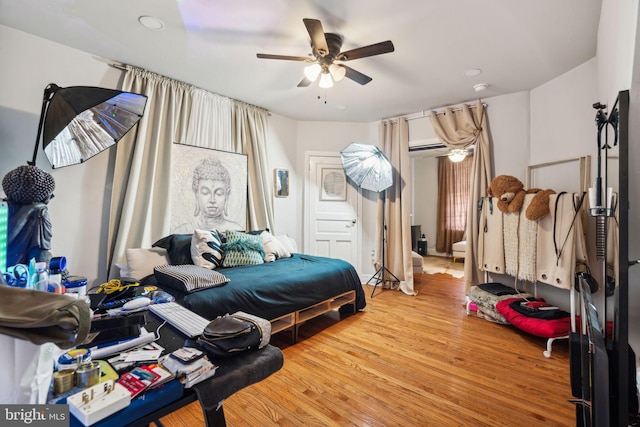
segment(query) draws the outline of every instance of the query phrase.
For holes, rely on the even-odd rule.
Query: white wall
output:
[[[32,159],[44,89],[50,83],[55,83],[62,87],[82,85],[117,88],[121,73],[88,54],[0,25],[0,55],[4,63],[0,70],[0,144],[2,152],[0,159],[0,176]],[[106,245],[97,242],[106,242],[108,227],[108,217],[110,198],[110,187],[111,153],[103,153],[84,164],[52,171],[41,149],[37,159],[37,166],[52,174],[56,182],[55,197],[49,204],[49,212],[53,226],[52,251],[54,256],[65,255],[68,260],[68,268],[72,274],[86,276],[92,284],[106,278]]]
[[[297,162],[299,170],[303,171],[309,166],[305,164],[305,155],[310,152],[329,152],[339,155],[340,151],[353,142],[371,145],[377,145],[378,140],[376,123],[313,122],[298,122],[297,135]],[[362,276],[372,276],[375,272],[371,260],[371,252],[375,247],[374,243],[376,230],[376,194],[368,191],[360,191],[362,198],[362,218],[360,218],[362,248],[360,264],[362,268],[358,272]],[[306,214],[300,224],[299,236],[304,236],[303,229],[306,219]],[[302,198],[298,210],[302,219]]]
[[[287,234],[295,239],[299,248],[303,246],[301,229],[302,215],[290,214],[298,212],[298,208],[302,203],[303,198],[304,168],[297,161],[297,122],[291,119],[273,113],[269,118],[269,134],[268,161],[271,168],[285,169],[289,170],[290,196],[282,198],[274,197],[274,230],[272,230],[276,235]]]
[[[631,85],[634,61],[634,55],[636,39],[635,35],[636,31],[638,11],[638,2],[627,0],[608,0],[602,2],[601,15],[598,29],[597,56],[598,89],[599,99],[602,103],[612,106],[619,91],[630,89]]]
[[[596,111],[592,106],[598,100],[596,59],[594,58],[566,73],[534,89],[530,92],[531,108],[531,142],[529,155],[531,164],[535,164],[581,156],[588,155],[595,159],[597,153],[595,117]]]
[[[526,168],[528,164],[528,149],[530,145],[529,102],[529,92],[519,92],[512,94],[490,98],[486,98],[487,108],[487,119],[492,143],[493,165],[493,175],[512,175],[525,182]]]

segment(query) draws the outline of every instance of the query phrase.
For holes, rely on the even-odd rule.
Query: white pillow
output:
[[[154,267],[161,265],[169,264],[168,252],[163,248],[155,247],[153,248],[139,248],[127,249],[125,254],[129,271],[129,277],[137,279],[141,279],[149,275],[154,273]]]
[[[127,267],[126,263],[116,263],[115,265],[119,270],[119,277],[131,277],[130,271],[128,265]]]
[[[296,253],[298,252],[297,247],[296,241],[292,238],[287,235],[279,235],[275,237],[281,242],[287,251],[291,254]]]
[[[210,269],[214,269],[221,266],[223,258],[222,240],[219,234],[216,230],[202,230],[196,229],[192,235],[191,248],[190,247],[193,264],[197,266]]]
[[[263,246],[266,254],[265,258],[265,262],[272,262],[279,258],[284,258],[291,257],[291,254],[282,243],[274,236],[268,231],[261,232]]]

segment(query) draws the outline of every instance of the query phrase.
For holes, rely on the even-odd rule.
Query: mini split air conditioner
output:
[[[427,138],[429,139],[424,139],[409,141],[409,152],[428,151],[432,154],[437,155],[448,153],[449,149],[437,138]]]

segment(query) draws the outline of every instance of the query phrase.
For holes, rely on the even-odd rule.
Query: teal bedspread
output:
[[[366,304],[364,293],[360,279],[353,266],[345,261],[338,259],[300,254],[295,254],[290,258],[282,258],[273,262],[256,265],[216,269],[231,279],[226,285],[187,293],[171,292],[179,303],[208,319],[238,311],[243,311],[267,319],[272,319],[310,306],[351,290],[356,290],[356,310],[362,310]],[[349,305],[344,308],[353,311],[353,306]],[[161,288],[163,283],[157,283]]]

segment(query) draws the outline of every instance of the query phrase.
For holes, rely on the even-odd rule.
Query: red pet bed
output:
[[[523,331],[539,337],[550,338],[554,338],[567,336],[571,329],[570,318],[569,313],[559,310],[554,313],[533,312],[530,314],[525,314],[513,308],[512,303],[519,304],[524,300],[521,298],[511,298],[500,301],[496,304],[496,310],[500,313],[514,326]],[[535,316],[543,316],[548,318],[541,318]],[[542,299],[535,300],[545,302]]]

